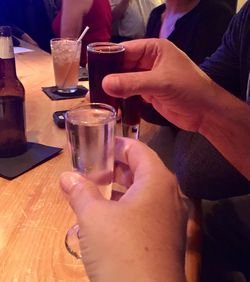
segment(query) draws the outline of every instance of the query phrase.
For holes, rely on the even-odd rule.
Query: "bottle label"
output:
[[[14,58],[13,44],[12,39],[11,37],[0,37],[0,58],[3,59],[9,59]]]

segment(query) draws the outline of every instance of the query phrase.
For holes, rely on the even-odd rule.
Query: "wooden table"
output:
[[[52,115],[54,111],[68,109],[84,100],[83,98],[67,100],[52,101],[42,92],[41,87],[54,85],[54,76],[51,56],[38,48],[32,52],[16,54],[16,65],[18,76],[26,89],[26,114],[27,136],[28,141],[64,148],[63,152],[57,156],[20,176],[11,181],[0,178],[0,280],[6,282],[64,281],[88,281],[87,277],[81,262],[77,260],[68,253],[64,245],[64,240],[67,229],[76,222],[75,216],[61,193],[59,185],[59,175],[66,170],[71,170],[71,165],[67,150],[65,130],[58,128],[53,122]],[[150,129],[146,126],[144,137],[151,136]],[[88,86],[87,82],[81,84]]]
[[[59,188],[59,175],[64,171],[72,169],[67,152],[65,130],[57,128],[53,122],[52,115],[54,111],[68,109],[85,99],[77,99],[54,101],[50,100],[41,90],[42,86],[54,86],[54,77],[51,56],[37,48],[34,52],[16,54],[16,64],[18,76],[26,89],[26,114],[27,136],[28,141],[64,148],[61,154],[11,181],[0,178],[0,281],[8,282],[21,281],[27,282],[44,281],[88,281],[87,277],[81,262],[72,257],[66,250],[64,244],[64,239],[66,231],[76,220],[69,206],[65,200]]]

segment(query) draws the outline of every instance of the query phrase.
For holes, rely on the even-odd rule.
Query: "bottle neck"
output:
[[[2,77],[9,78],[7,77],[13,78],[17,78],[16,71],[15,62],[14,58],[10,59],[0,59],[0,78],[4,78]]]
[[[1,36],[0,39],[0,77],[16,77],[16,71],[14,53],[12,38],[11,37],[7,37]]]

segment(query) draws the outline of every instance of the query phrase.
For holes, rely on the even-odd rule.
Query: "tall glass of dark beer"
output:
[[[95,42],[97,43],[92,43],[87,46],[87,64],[89,80],[90,100],[91,102],[100,103],[105,103],[110,105],[114,107],[117,111],[120,105],[120,99],[110,96],[106,94],[102,87],[102,81],[105,76],[112,73],[118,73],[122,72],[124,55],[125,50],[123,46],[119,44],[108,42]]]

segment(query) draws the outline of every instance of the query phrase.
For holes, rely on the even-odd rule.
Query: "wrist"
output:
[[[181,256],[177,251],[172,252],[168,252],[168,256],[161,257],[161,259],[156,257],[152,258],[151,256],[147,259],[147,252],[143,257],[137,256],[126,258],[119,259],[119,256],[110,258],[110,260],[105,259],[105,263],[98,266],[98,275],[103,282],[107,281],[108,282],[117,281],[121,282],[134,281],[148,282],[155,281],[161,282],[170,281],[168,282],[174,281],[185,282],[185,275],[183,259],[184,255],[182,252]]]
[[[211,80],[211,85],[205,87],[205,89],[209,89],[207,93],[203,93],[204,97],[208,97],[203,101],[205,101],[204,106],[202,109],[202,119],[198,132],[202,135],[208,138],[209,138],[210,135],[213,135],[213,130],[217,128],[218,126],[218,122],[222,116],[221,115],[226,109],[226,104],[224,99],[223,98],[225,95],[226,90],[225,90],[218,85],[212,81]]]

